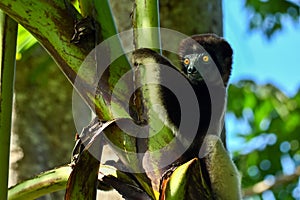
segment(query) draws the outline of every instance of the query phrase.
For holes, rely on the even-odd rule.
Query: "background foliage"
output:
[[[250,19],[249,26],[250,29],[254,29],[262,31],[269,39],[275,32],[282,30],[284,21],[288,18],[292,20],[295,24],[299,22],[299,1],[295,0],[288,1],[284,0],[280,0],[276,1],[272,0],[246,0],[245,5],[249,10]]]
[[[264,199],[270,199],[269,195],[282,199],[290,199],[299,198],[299,191],[298,182],[300,158],[299,139],[300,123],[299,125],[300,99],[300,95],[299,91],[295,96],[289,98],[283,94],[280,90],[271,85],[257,85],[252,81],[242,81],[235,85],[231,85],[229,89],[228,110],[228,116],[234,118],[235,123],[242,127],[236,138],[241,142],[240,151],[235,152],[235,157],[238,167],[242,173],[243,179],[243,187],[248,189],[245,193],[254,195],[257,193],[263,192]],[[252,188],[255,184],[262,181],[267,185],[261,185],[258,189]],[[269,186],[276,185],[268,191]],[[294,173],[296,177],[291,177]]]

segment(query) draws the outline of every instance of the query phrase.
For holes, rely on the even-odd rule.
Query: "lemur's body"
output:
[[[200,157],[202,164],[207,170],[207,174],[215,199],[232,200],[236,200],[241,199],[239,177],[237,170],[230,158],[222,142],[218,136],[221,134],[224,122],[224,115],[226,103],[226,94],[223,95],[224,99],[221,99],[221,104],[217,110],[218,114],[218,121],[211,121],[212,111],[212,103],[210,87],[217,90],[214,92],[222,91],[226,92],[226,88],[231,71],[232,57],[232,50],[230,46],[224,39],[212,34],[194,36],[183,41],[180,46],[179,51],[179,56],[182,68],[180,72],[170,62],[160,55],[155,52],[148,49],[139,49],[133,52],[133,56],[132,61],[136,67],[143,66],[146,71],[142,74],[147,75],[147,67],[154,64],[162,64],[172,68],[182,74],[188,80],[195,92],[200,110],[200,118],[197,133],[190,146],[178,160],[177,163],[183,163],[200,155],[199,152],[203,142],[205,142],[207,153]],[[164,105],[164,109],[157,112],[163,115],[167,115],[169,126],[176,129],[180,126],[180,117],[181,115],[179,103],[173,93],[163,87],[157,86],[156,91],[158,98],[149,97],[149,93],[147,101],[153,101],[151,105],[155,104],[155,101],[161,101],[160,104]],[[216,74],[216,71],[207,77],[203,77],[199,72],[200,67],[203,71],[208,70],[216,66],[218,74]],[[158,65],[154,77],[147,77],[154,79],[165,79],[159,73]],[[210,123],[213,123],[213,128],[210,130]],[[183,138],[185,133],[179,133]],[[199,112],[196,108],[194,112]]]

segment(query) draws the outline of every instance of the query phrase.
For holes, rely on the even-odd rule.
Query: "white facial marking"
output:
[[[194,44],[192,47],[193,50],[197,50],[198,46],[199,45]]]

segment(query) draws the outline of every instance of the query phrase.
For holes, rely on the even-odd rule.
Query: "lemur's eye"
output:
[[[183,62],[185,66],[188,66],[190,64],[190,60],[187,58],[185,58]]]
[[[204,62],[208,62],[210,59],[208,58],[210,57],[206,55],[202,57],[202,59]]]

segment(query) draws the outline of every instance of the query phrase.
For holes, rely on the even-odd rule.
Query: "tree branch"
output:
[[[269,183],[265,180],[262,181],[257,183],[249,188],[244,189],[243,191],[243,195],[246,196],[250,196],[263,193],[264,192],[268,190],[271,190],[280,186],[288,184],[299,179],[300,173],[300,166],[298,166],[294,174],[285,176],[280,176],[276,178],[275,182],[271,184]]]

